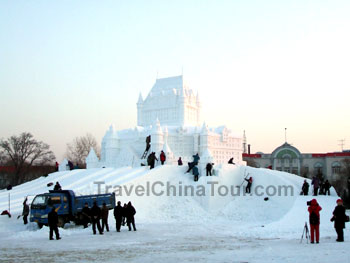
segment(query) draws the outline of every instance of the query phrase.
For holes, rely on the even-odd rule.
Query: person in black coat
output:
[[[101,213],[102,225],[102,232],[104,232],[104,228],[106,225],[106,231],[109,232],[108,218],[109,214],[109,210],[106,204],[107,203],[103,203],[103,205],[101,209]]]
[[[206,176],[208,176],[208,175],[212,176],[212,167],[213,167],[212,163],[207,163],[206,168]]]
[[[56,183],[53,190],[55,191],[59,191],[63,189],[62,188],[60,184],[58,183],[60,182],[56,182]]]
[[[147,161],[147,162],[150,167],[150,169],[152,169],[155,167],[155,163],[156,159],[158,162],[158,158],[157,160],[156,156],[155,152],[153,152],[148,156]]]
[[[334,226],[338,236],[336,241],[339,242],[343,242],[344,240],[343,230],[345,227],[346,217],[347,217],[345,213],[345,206],[344,208],[342,199],[338,199],[337,201],[337,205],[334,210],[333,212],[333,216],[330,221],[334,221]]]
[[[115,206],[114,211],[114,215],[116,222],[116,228],[117,232],[120,232],[123,216],[123,209],[125,209],[121,206],[121,202],[119,200],[117,203],[117,206]]]
[[[302,186],[302,191],[303,195],[306,195],[304,196],[308,195],[309,189],[309,184],[306,179],[305,181],[304,179],[304,182]]]
[[[251,187],[253,179],[251,176],[249,179],[245,179],[247,178],[244,179],[248,182],[246,188],[246,193],[251,193]]]
[[[181,157],[179,157],[178,161],[178,165],[180,166],[184,165],[183,164]]]
[[[136,210],[135,209],[132,205],[131,202],[129,202],[126,209],[128,210],[126,210],[127,224],[130,232],[131,230],[131,223],[135,232],[136,230],[134,216],[136,214]]]
[[[328,180],[326,180],[323,187],[325,188],[323,188],[324,190],[324,194],[326,195],[330,195],[330,191],[331,185]]]
[[[91,213],[89,206],[88,208],[88,203],[85,203],[85,204],[82,210],[82,222],[84,226],[84,228],[87,228],[89,223],[90,223],[90,211]]]
[[[23,203],[23,209],[22,213],[23,219],[24,224],[27,224],[28,222],[27,218],[29,214],[30,210],[29,205],[27,203],[27,197],[26,197]]]
[[[91,218],[92,224],[93,234],[96,234],[96,224],[98,229],[98,230],[101,235],[103,234],[102,229],[100,223],[101,215],[101,211],[100,207],[97,206],[97,202],[95,201],[91,210],[90,215],[91,213]]]
[[[74,168],[74,166],[72,162],[70,161],[68,161],[68,165],[70,170],[73,170]]]
[[[58,215],[54,207],[53,206],[51,212],[48,213],[48,223],[50,230],[49,239],[52,240],[53,240],[53,232],[55,232],[55,235],[57,240],[61,239],[59,235],[58,226]]]

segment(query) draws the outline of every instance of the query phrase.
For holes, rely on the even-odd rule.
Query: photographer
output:
[[[319,213],[322,209],[317,202],[317,200],[315,199],[310,200],[312,201],[307,202],[309,215],[309,219],[311,236],[311,243],[314,243],[314,238],[316,234],[316,243],[319,243],[319,231],[320,219],[320,215]]]

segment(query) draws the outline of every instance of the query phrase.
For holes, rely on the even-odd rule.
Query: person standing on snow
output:
[[[328,180],[326,180],[324,184],[324,194],[326,195],[330,195],[330,190],[331,186]]]
[[[302,191],[303,195],[306,195],[304,196],[308,195],[309,189],[309,184],[305,178],[303,185],[302,186]]]
[[[55,191],[59,191],[63,189],[62,188],[60,184],[58,183],[60,182],[56,182],[56,183],[53,190]]]
[[[338,242],[342,242],[344,241],[344,237],[343,230],[345,227],[345,222],[347,222],[347,216],[345,212],[345,206],[344,208],[342,199],[338,199],[337,201],[337,205],[334,210],[333,212],[333,216],[331,219],[332,223],[334,220],[334,227],[337,233],[337,237],[336,241]]]
[[[249,179],[245,179],[247,178],[244,179],[248,182],[246,188],[246,193],[251,193],[251,188],[252,182],[253,180],[251,176]]]
[[[95,236],[96,232],[96,224],[98,229],[98,230],[101,235],[103,234],[103,232],[100,223],[101,213],[101,209],[97,206],[97,202],[95,201],[92,208],[91,209],[91,213],[90,211],[92,224],[93,233]]]
[[[82,215],[82,221],[84,228],[87,228],[90,221],[90,208],[88,207],[88,203],[85,203],[84,207],[83,208],[81,213]]]
[[[116,228],[117,232],[120,232],[120,230],[123,218],[123,206],[122,208],[121,203],[119,200],[117,203],[117,206],[115,206],[114,211],[114,215],[116,222]]]
[[[206,168],[206,176],[208,176],[208,175],[212,176],[212,167],[213,167],[212,163],[207,163]]]
[[[161,165],[164,165],[164,163],[166,160],[166,156],[164,152],[163,151],[162,149],[160,156]]]
[[[199,171],[197,166],[196,165],[192,168],[192,172],[194,176],[194,181],[198,181]]]
[[[183,164],[181,157],[179,157],[178,162],[178,166],[182,166]]]
[[[23,212],[22,210],[23,221],[25,225],[28,223],[27,217],[28,217],[30,211],[29,206],[27,203],[27,197],[26,197],[23,203]]]
[[[309,215],[309,219],[311,236],[311,243],[314,243],[315,237],[316,234],[316,243],[319,243],[319,231],[320,219],[320,215],[319,213],[322,209],[320,205],[318,204],[316,199],[312,199],[308,208]]]
[[[127,209],[127,214],[126,212],[127,218],[127,224],[130,232],[131,230],[131,225],[133,226],[133,230],[136,231],[134,215],[136,214],[136,210],[135,209],[132,205],[131,202],[129,202],[126,209]]]
[[[50,231],[49,234],[49,239],[52,240],[53,240],[53,232],[55,232],[56,240],[57,240],[61,239],[59,235],[58,226],[58,215],[54,207],[53,206],[51,212],[48,213],[48,223]]]
[[[150,167],[150,169],[153,169],[155,166],[155,160],[159,161],[158,160],[156,157],[155,152],[153,152],[148,156],[147,161],[147,162]]]
[[[106,207],[106,203],[103,203],[103,205],[101,209],[101,213],[102,225],[102,233],[104,230],[105,225],[106,227],[106,231],[109,232],[109,228],[108,221],[109,210],[107,206]]]
[[[313,184],[314,194],[312,195],[316,196],[318,195],[318,191],[320,182],[318,178],[315,176],[314,176],[312,180],[312,184],[311,182],[312,186]]]

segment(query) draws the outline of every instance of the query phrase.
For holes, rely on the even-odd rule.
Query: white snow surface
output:
[[[349,230],[344,228],[345,243],[335,243],[336,234],[330,219],[338,197],[332,187],[330,196],[316,196],[321,207],[320,244],[307,244],[305,238],[300,243],[304,225],[308,221],[307,202],[315,197],[299,195],[304,178],[290,174],[271,170],[231,165],[215,165],[215,175],[207,177],[203,170],[198,182],[194,182],[191,174],[185,173],[187,167],[164,165],[151,170],[147,167],[133,168],[107,168],[56,172],[49,175],[15,187],[11,191],[0,190],[0,211],[8,209],[9,199],[12,217],[0,216],[0,240],[1,262],[164,262],[317,262],[350,262],[349,241]],[[102,194],[106,186],[110,186],[109,192],[116,191],[116,201],[132,202],[137,211],[135,219],[137,231],[128,232],[125,226],[119,234],[115,230],[115,222],[111,210],[109,216],[110,232],[101,235],[93,235],[91,228],[86,229],[68,223],[64,229],[60,229],[62,240],[48,241],[48,227],[38,228],[34,222],[24,226],[22,220],[16,217],[21,214],[23,200],[28,195],[30,202],[36,194],[44,193],[51,189],[47,184],[56,181],[60,183],[63,189],[72,189],[77,194],[95,194],[99,191],[96,182],[101,182]],[[246,176],[253,177],[252,195],[243,195],[246,183],[241,184]],[[288,187],[288,194],[273,194],[280,187]],[[234,188],[234,195],[224,195],[226,189]],[[118,186],[123,187],[122,196],[118,196]],[[168,183],[172,189],[170,195],[166,195]],[[194,195],[190,194],[191,186],[194,190]],[[132,191],[126,195],[125,189]],[[176,196],[172,193],[175,188]]]

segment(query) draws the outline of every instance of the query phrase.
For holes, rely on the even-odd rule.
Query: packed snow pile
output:
[[[306,201],[312,200],[312,196],[301,196],[300,193],[304,178],[283,172],[249,167],[225,164],[215,166],[213,176],[205,176],[205,170],[201,171],[201,175],[198,182],[194,182],[192,173],[186,173],[187,167],[167,165],[159,166],[151,170],[147,167],[133,168],[127,167],[115,169],[111,168],[65,171],[53,173],[48,176],[15,187],[10,191],[4,190],[0,191],[0,210],[8,209],[9,201],[11,213],[16,217],[21,214],[23,200],[28,195],[30,202],[36,194],[41,194],[53,188],[46,185],[58,181],[64,189],[72,189],[77,195],[115,192],[117,201],[125,203],[131,200],[137,211],[136,222],[149,223],[157,222],[168,223],[190,223],[209,224],[222,223],[236,229],[237,233],[244,233],[248,226],[252,230],[249,234],[269,237],[283,233],[293,235],[302,228],[308,217]],[[328,231],[334,231],[329,219],[336,203],[337,195],[332,187],[330,196],[318,196],[317,199],[322,208],[321,219]],[[250,195],[245,193],[246,181],[243,179],[253,177],[253,182]],[[110,222],[114,218],[110,216]]]

